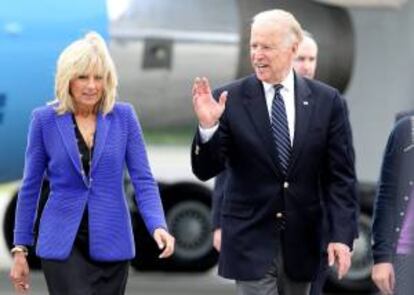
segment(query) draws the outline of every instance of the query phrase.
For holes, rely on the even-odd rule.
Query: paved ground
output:
[[[146,295],[231,295],[235,295],[233,282],[220,279],[212,273],[198,274],[182,274],[160,273],[143,273],[131,271],[128,284],[127,293],[129,295],[141,294]],[[30,295],[46,295],[47,291],[42,274],[38,271],[32,273],[32,286]],[[8,276],[6,272],[0,272],[0,295],[14,295],[11,285],[8,280]],[[340,295],[338,294],[325,294],[328,295]],[[353,294],[356,295],[364,295],[362,294]]]
[[[234,287],[232,283],[227,281],[221,280],[211,274],[188,274],[150,273],[140,273],[131,271],[128,283],[127,292],[128,295],[138,294],[149,295],[161,295],[165,294],[172,295],[199,295],[218,294],[227,295],[234,294]],[[32,272],[32,282],[31,295],[43,295],[47,294],[46,287],[43,276],[40,272]],[[14,294],[6,272],[0,272],[0,295],[10,295]]]

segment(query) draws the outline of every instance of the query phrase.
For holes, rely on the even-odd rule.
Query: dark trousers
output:
[[[323,293],[323,288],[328,275],[329,266],[328,265],[327,253],[324,253],[321,262],[320,268],[316,277],[312,282],[310,291],[309,295],[322,295]]]
[[[111,262],[97,262],[84,255],[78,247],[74,246],[71,254],[67,260],[63,261],[41,259],[43,272],[45,276],[48,289],[50,295],[124,295],[128,276],[129,265],[129,261]]]

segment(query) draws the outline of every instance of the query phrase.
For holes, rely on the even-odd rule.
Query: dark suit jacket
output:
[[[227,174],[226,169],[219,174],[215,177],[214,186],[212,197],[212,226],[214,230],[220,228],[221,228],[221,205],[223,201],[225,189]],[[324,246],[322,250],[323,255],[327,255],[326,250],[327,244],[330,240],[329,233],[329,226],[328,221],[325,217],[324,222]],[[352,131],[351,126],[347,126],[348,130],[349,141],[350,145],[348,149],[352,158],[353,162],[355,158],[355,152],[353,147],[352,138]],[[345,99],[342,99],[347,117],[349,113],[347,103]],[[401,117],[409,115],[405,112],[397,115],[396,120],[399,120]],[[355,229],[355,238],[359,237],[358,236],[358,228]],[[329,199],[329,191],[323,194],[323,197],[327,196]],[[358,218],[359,212],[355,212],[356,214],[356,218]],[[323,268],[326,268],[327,260],[324,264]],[[414,115],[414,111],[413,110],[411,115]],[[357,196],[356,192],[353,193]]]
[[[347,244],[351,247],[355,235],[356,211],[354,163],[349,151],[348,120],[338,91],[324,84],[295,76],[295,104],[296,114],[294,144],[287,175],[283,176],[278,160],[276,147],[272,137],[270,121],[262,85],[254,74],[218,89],[214,92],[215,98],[224,90],[228,90],[228,98],[225,111],[221,119],[219,129],[209,141],[203,144],[197,132],[192,147],[192,168],[197,177],[206,180],[218,174],[226,167],[228,174],[223,200],[221,225],[223,233],[221,254],[219,261],[219,274],[225,277],[240,280],[254,280],[262,278],[270,266],[276,250],[278,235],[274,224],[280,212],[285,220],[285,227],[281,234],[282,248],[286,271],[293,279],[310,281],[318,270],[321,251],[322,212],[321,199],[322,191],[329,191],[329,197],[325,201],[331,225],[331,240]]]

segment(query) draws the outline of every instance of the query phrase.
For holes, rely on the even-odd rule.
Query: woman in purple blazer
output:
[[[124,169],[126,165],[136,192],[136,203],[149,231],[162,251],[160,259],[172,255],[174,248],[174,238],[168,233],[158,188],[150,170],[141,128],[132,107],[128,104],[115,102],[117,91],[117,77],[113,62],[103,39],[93,32],[74,42],[63,51],[58,59],[55,86],[56,100],[47,106],[36,109],[33,113],[29,130],[23,181],[17,203],[13,253],[14,261],[10,275],[16,290],[25,293],[29,287],[28,282],[29,270],[26,258],[28,247],[34,245],[34,223],[42,180],[46,176],[50,183],[50,194],[41,216],[35,252],[40,258],[50,294],[109,294],[124,294],[128,274],[129,260],[135,256],[135,250],[131,219],[123,187]]]

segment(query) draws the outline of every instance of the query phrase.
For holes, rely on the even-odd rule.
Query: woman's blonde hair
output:
[[[104,83],[103,95],[100,101],[99,109],[104,115],[110,112],[114,107],[117,94],[118,79],[114,64],[104,40],[97,32],[89,32],[82,38],[75,41],[65,48],[58,58],[55,82],[55,100],[51,103],[56,105],[56,110],[58,114],[75,111],[72,96],[70,92],[70,81],[80,75],[91,74],[102,76]]]

